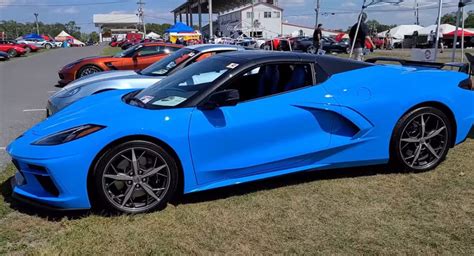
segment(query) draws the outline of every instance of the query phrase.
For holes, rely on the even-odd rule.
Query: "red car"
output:
[[[80,59],[63,67],[58,73],[60,79],[58,83],[60,87],[64,86],[70,82],[81,77],[94,73],[111,70],[140,70],[178,50],[183,47],[180,45],[163,43],[161,42],[149,43],[137,44],[113,56],[92,57]]]
[[[0,40],[0,44],[13,45],[15,45],[24,48],[26,51],[26,53],[32,52],[36,52],[40,49],[34,45],[30,44],[19,44],[16,42],[12,40]]]
[[[0,51],[5,52],[9,55],[10,59],[12,57],[17,57],[26,54],[26,50],[22,47],[18,45],[2,44],[0,44]]]

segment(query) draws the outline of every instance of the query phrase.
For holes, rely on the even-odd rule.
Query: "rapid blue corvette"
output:
[[[425,171],[436,167],[445,157],[449,148],[464,141],[474,121],[474,92],[470,77],[459,72],[366,63],[337,58],[304,54],[250,51],[220,54],[188,67],[144,90],[122,90],[106,92],[82,99],[35,126],[11,143],[7,149],[19,171],[15,174],[13,194],[15,198],[58,209],[82,209],[94,206],[125,213],[139,213],[162,208],[177,193],[191,193],[296,172],[322,169],[380,164],[392,162],[408,171]]]

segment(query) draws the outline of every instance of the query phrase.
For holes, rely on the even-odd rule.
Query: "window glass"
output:
[[[264,18],[271,18],[271,12],[264,12]]]
[[[164,49],[162,46],[145,46],[138,50],[139,56],[148,56],[158,54],[158,53],[162,53]]]
[[[270,64],[257,67],[240,75],[233,80],[226,86],[222,89],[237,89],[240,94],[240,101],[247,101],[280,93],[295,90],[303,87],[312,85],[313,83],[311,67],[309,64]]]
[[[240,64],[234,62],[234,60],[230,58],[222,58],[216,59],[212,58],[208,58],[195,65],[192,65],[184,69],[177,71],[174,75],[169,76],[152,86],[145,89],[134,97],[139,100],[148,108],[153,108],[172,107],[177,106],[194,96],[201,93],[209,88],[218,79],[226,74],[230,70],[238,66]]]
[[[276,12],[278,11],[274,12],[274,17],[276,18],[280,18],[280,12]]]
[[[198,51],[187,48],[182,48],[174,53],[159,61],[149,66],[141,71],[141,74],[146,75],[167,75],[171,71],[177,66],[183,62],[191,58],[196,55]],[[169,48],[175,49],[177,48],[171,47],[166,47]]]

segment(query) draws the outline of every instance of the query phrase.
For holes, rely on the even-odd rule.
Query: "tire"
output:
[[[306,52],[312,54],[316,54],[317,52],[316,46],[315,48],[313,45],[310,45],[306,50]]]
[[[30,47],[26,47],[24,48],[26,52],[26,54],[29,54],[31,52],[31,48]]]
[[[79,78],[95,73],[104,71],[102,69],[94,65],[86,65],[82,67],[81,67],[76,76],[78,76],[75,78]]]
[[[18,52],[14,49],[9,49],[11,50],[7,50],[9,51],[7,52],[10,58],[18,56]]]
[[[450,147],[452,139],[452,124],[448,117],[439,109],[432,107],[420,107],[404,115],[397,123],[394,130],[391,141],[391,159],[392,163],[403,171],[414,172],[422,172],[431,170],[435,168],[445,159]]]
[[[120,144],[106,151],[98,160],[92,171],[90,188],[92,189],[91,197],[94,207],[98,206],[114,213],[138,214],[158,210],[164,209],[169,201],[175,194],[177,189],[179,176],[179,170],[176,161],[165,149],[151,142],[138,140],[134,140]],[[137,163],[136,167],[132,164],[135,158]]]
[[[45,47],[47,49],[51,49],[52,47],[52,45],[50,44],[46,44]]]

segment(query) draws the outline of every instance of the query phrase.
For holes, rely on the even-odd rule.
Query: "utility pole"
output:
[[[415,0],[414,8],[415,10],[415,25],[419,25],[420,24],[419,19],[419,5],[418,0]]]
[[[214,39],[213,28],[213,19],[212,14],[213,16],[212,5],[212,0],[208,0],[208,4],[209,18],[209,39],[212,40]]]
[[[434,61],[438,60],[437,59],[438,53],[438,47],[440,35],[439,36],[440,30],[440,26],[442,11],[443,0],[439,0],[438,14],[436,30],[435,48],[434,57]]]
[[[320,6],[320,0],[317,0],[316,4],[315,13],[316,14],[315,21],[315,27],[317,27],[319,23],[317,22],[319,22]]]
[[[39,29],[38,20],[38,16],[39,14],[38,13],[34,13],[36,26],[36,31],[39,36]]]
[[[137,3],[138,7],[138,11],[139,21],[142,25],[143,27],[143,39],[145,39],[146,33],[146,27],[144,19],[144,10],[143,6],[145,3],[141,0],[139,0]]]
[[[251,7],[251,28],[250,37],[255,37],[254,28],[254,0],[252,0]]]

